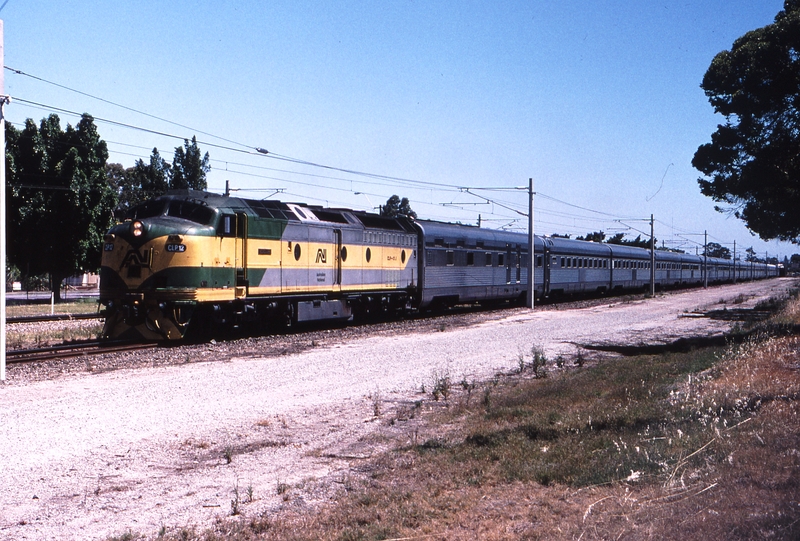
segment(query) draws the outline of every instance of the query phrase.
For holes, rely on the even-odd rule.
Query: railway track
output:
[[[7,364],[49,361],[74,357],[98,355],[103,354],[156,348],[158,344],[154,343],[139,343],[127,341],[117,341],[113,342],[92,340],[41,348],[7,351],[6,356]]]
[[[7,317],[6,322],[8,324],[23,323],[34,323],[40,322],[63,321],[82,320],[95,319],[101,319],[105,317],[105,314],[93,313],[88,313],[86,314],[63,314],[47,315],[29,316]]]

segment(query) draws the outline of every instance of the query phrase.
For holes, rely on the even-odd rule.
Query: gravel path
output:
[[[551,359],[560,354],[574,356],[578,344],[651,344],[671,341],[679,337],[719,334],[730,328],[730,322],[680,316],[695,309],[709,309],[747,297],[737,308],[752,306],[760,299],[781,294],[797,283],[789,278],[673,293],[646,301],[621,302],[613,300],[583,309],[509,310],[508,315],[475,325],[388,336],[367,336],[345,341],[331,340],[301,352],[269,357],[236,356],[223,362],[196,361],[102,372],[75,372],[54,379],[14,378],[14,367],[9,367],[10,384],[0,387],[0,539],[100,539],[130,531],[155,536],[161,527],[205,526],[230,515],[234,489],[238,486],[241,511],[250,516],[288,505],[305,506],[331,497],[361,460],[382,450],[400,434],[412,439],[415,402],[431,397],[420,393],[438,377],[482,381],[515,368],[520,353],[528,353],[534,345],[544,348]],[[177,350],[173,354],[191,357],[200,349]],[[213,357],[216,345],[207,345],[201,358]]]

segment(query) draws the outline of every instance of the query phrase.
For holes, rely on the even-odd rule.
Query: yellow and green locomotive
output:
[[[104,336],[113,338],[180,339],[193,332],[204,337],[220,329],[245,327],[268,328],[273,324],[289,325],[300,321],[348,319],[354,315],[405,310],[412,305],[419,293],[418,237],[413,222],[405,217],[389,218],[365,212],[223,196],[205,192],[185,190],[170,193],[131,208],[122,221],[105,235],[100,278],[100,302],[107,308]]]

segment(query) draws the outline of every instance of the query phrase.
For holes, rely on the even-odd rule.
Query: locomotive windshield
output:
[[[164,213],[165,201],[161,199],[156,199],[147,201],[135,206],[128,210],[125,216],[125,219],[138,220],[149,218],[161,215]]]
[[[206,205],[192,201],[175,199],[171,200],[167,207],[167,202],[163,199],[157,199],[144,202],[128,210],[124,219],[135,220],[140,220],[165,215],[172,217],[184,219],[206,226],[211,225],[215,222],[216,212]]]
[[[174,200],[169,203],[168,216],[186,219],[202,225],[213,225],[217,213],[206,205],[199,204],[191,201],[183,200]]]

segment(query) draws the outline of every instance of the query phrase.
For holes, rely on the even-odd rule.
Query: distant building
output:
[[[99,275],[92,273],[86,273],[70,277],[65,280],[64,283],[66,287],[76,289],[97,289],[99,285]]]

